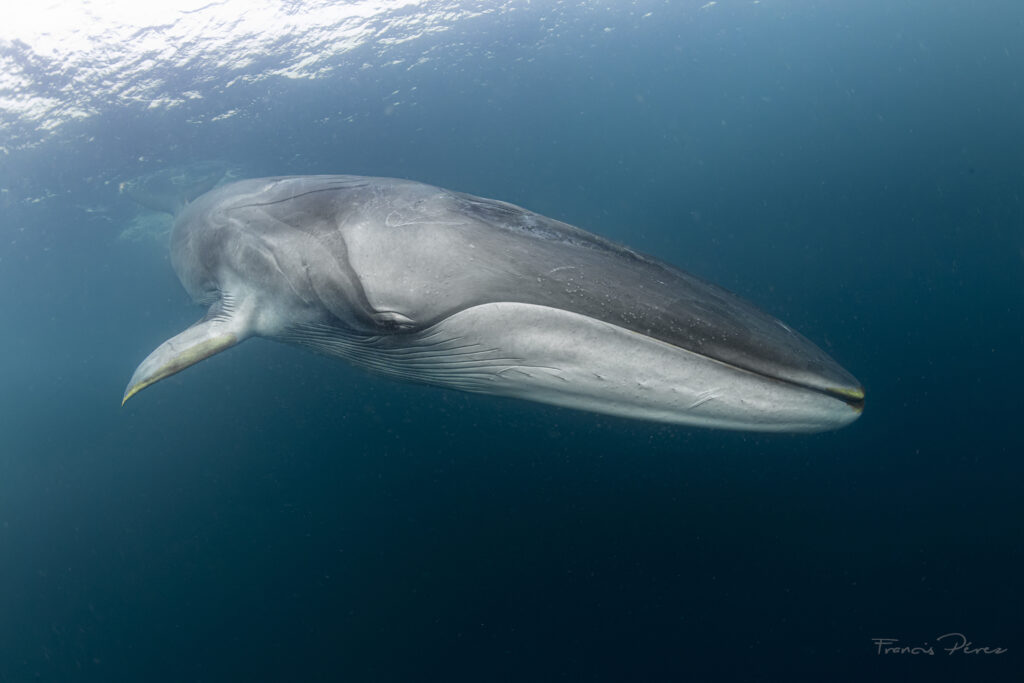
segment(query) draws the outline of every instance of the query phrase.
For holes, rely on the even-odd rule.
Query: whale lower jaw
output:
[[[343,333],[336,328],[314,325],[291,329],[283,339],[335,356],[392,377],[473,392],[504,396],[630,418],[696,426],[770,432],[815,432],[841,427],[857,419],[861,410],[837,398],[818,391],[744,370],[593,318],[555,308],[503,301],[467,308],[417,333],[362,337]]]

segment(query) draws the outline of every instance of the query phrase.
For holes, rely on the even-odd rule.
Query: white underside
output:
[[[818,431],[840,427],[857,419],[859,412],[839,399],[737,368],[602,321],[566,311],[535,305],[502,302],[477,306],[457,313],[418,334],[363,338],[343,338],[308,330],[288,338],[388,375],[469,391],[512,397],[624,417],[709,427],[766,431]]]

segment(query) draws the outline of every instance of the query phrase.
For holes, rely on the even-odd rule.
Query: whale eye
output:
[[[376,324],[386,331],[395,332],[399,332],[411,329],[415,326],[415,322],[407,316],[395,311],[375,311],[372,316]]]

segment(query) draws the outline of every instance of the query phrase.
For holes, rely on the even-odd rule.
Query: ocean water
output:
[[[1016,0],[551,1],[185,2],[157,5],[83,1],[7,7],[0,25],[0,681],[727,681],[1022,680],[1024,515],[1021,421],[1024,370],[1024,6]],[[403,177],[513,202],[651,253],[743,295],[814,340],[863,382],[868,397],[862,419],[843,430],[811,435],[759,435],[661,425],[399,383],[284,345],[254,339],[146,390],[122,408],[120,398],[134,367],[157,345],[200,317],[171,270],[166,247],[167,218],[134,202],[123,189],[170,168],[170,178],[336,173]],[[920,652],[885,653],[876,638]]]

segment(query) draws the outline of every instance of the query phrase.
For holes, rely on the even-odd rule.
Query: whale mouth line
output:
[[[860,415],[863,410],[865,403],[865,392],[859,384],[852,384],[848,386],[828,386],[826,382],[819,384],[812,384],[763,371],[735,361],[717,357],[706,352],[689,348],[685,346],[660,339],[644,333],[621,327],[619,328],[666,345],[677,350],[700,357],[708,361],[720,364],[738,372],[750,374],[760,379],[820,395],[843,402]],[[614,323],[608,323],[618,327]]]
[[[858,413],[862,412],[865,404],[865,393],[862,387],[818,386],[771,374],[726,360],[678,346],[673,344],[675,348],[697,355],[729,367],[737,371],[751,374],[763,379],[780,383],[792,387],[822,395],[841,401],[849,406]]]
[[[865,404],[865,394],[862,388],[851,389],[835,388],[829,388],[818,391],[834,398],[841,400],[858,412],[862,412]]]
[[[768,374],[747,368],[724,361],[720,361],[736,369],[757,375],[763,378],[839,400],[846,404],[859,413],[863,411],[865,403],[865,394],[863,388],[824,387],[816,386],[789,379]]]

